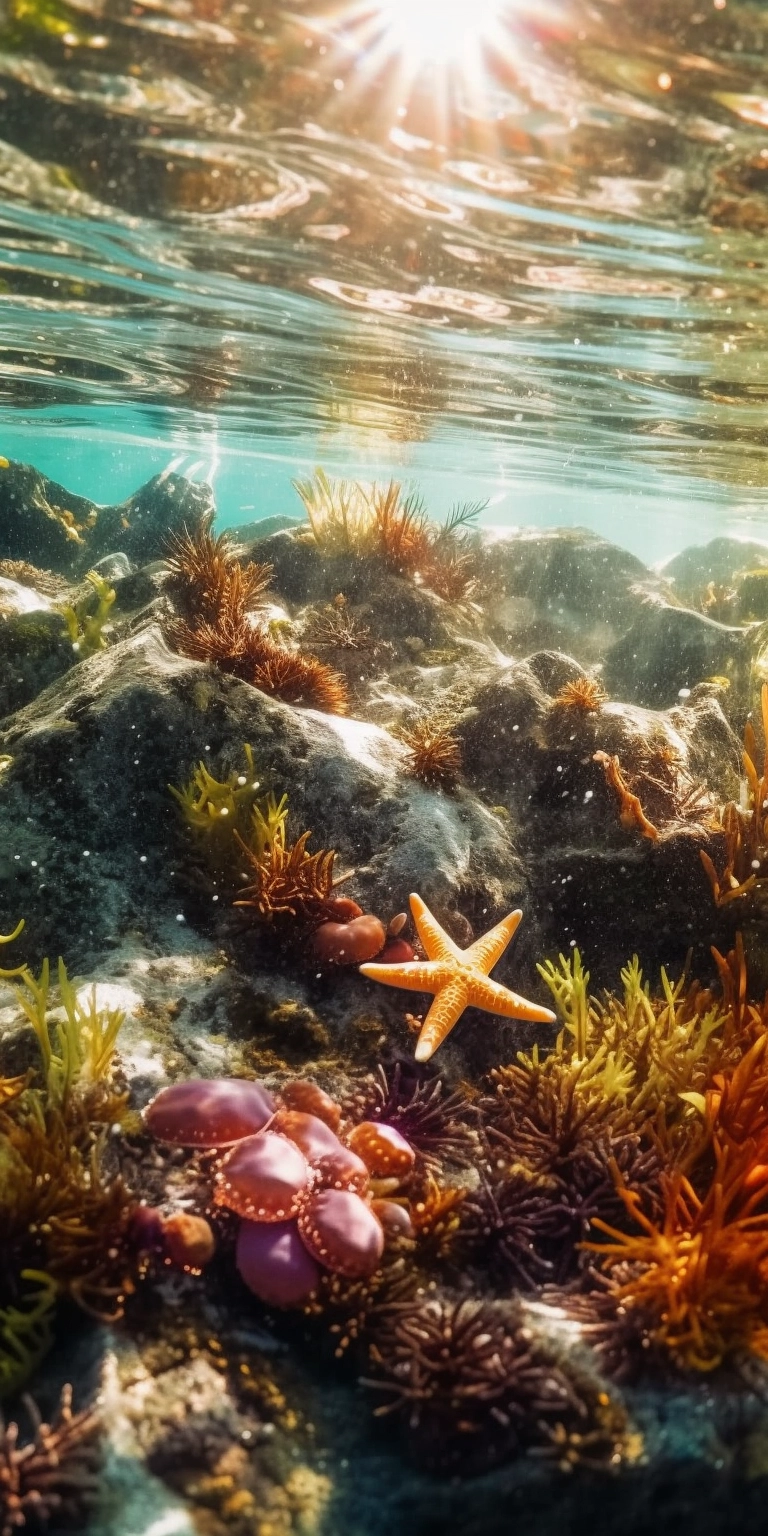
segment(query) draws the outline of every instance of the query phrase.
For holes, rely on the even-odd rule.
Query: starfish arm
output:
[[[450,977],[450,972],[447,966],[438,961],[420,962],[404,962],[402,965],[367,963],[359,967],[360,973],[373,980],[391,986],[419,992],[437,993]]]
[[[516,1018],[531,1022],[554,1023],[558,1020],[556,1014],[547,1008],[535,1004],[491,979],[479,975],[472,979],[469,991],[469,1004],[482,1010],[505,1017]]]
[[[420,897],[413,893],[410,897],[410,905],[418,935],[430,960],[445,960],[463,961],[463,953],[444,931]]]
[[[439,993],[428,1012],[417,1041],[415,1059],[420,1062],[428,1061],[450,1032],[467,1005],[468,999],[467,986],[464,980],[458,979],[448,983]]]
[[[510,914],[491,930],[473,943],[464,953],[464,963],[473,967],[487,974],[491,971],[503,954],[517,929],[523,915],[521,910],[516,910]]]

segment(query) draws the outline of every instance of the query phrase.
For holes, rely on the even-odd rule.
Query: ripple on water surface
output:
[[[647,556],[669,553],[670,523],[747,529],[760,508],[764,478],[764,237],[767,226],[768,15],[744,3],[696,8],[671,0],[638,6],[511,3],[466,67],[411,67],[383,26],[362,31],[356,7],[319,0],[298,10],[235,0],[10,0],[0,39],[3,140],[0,144],[0,395],[6,408],[4,451],[34,459],[83,490],[114,496],[175,455],[182,467],[215,474],[222,513],[233,520],[253,501],[253,473],[262,475],[265,512],[284,504],[288,473],[321,459],[332,468],[418,477],[447,506],[457,478],[487,494],[500,521],[603,521],[621,491],[629,542]]]

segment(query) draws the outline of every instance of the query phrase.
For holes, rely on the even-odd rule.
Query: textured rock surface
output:
[[[161,556],[168,534],[186,524],[193,526],[215,509],[209,486],[199,486],[177,475],[156,476],[123,503],[105,508],[71,493],[30,466],[12,462],[0,468],[0,559],[25,560],[65,575],[82,574],[103,556],[122,552],[129,560],[143,563]]]

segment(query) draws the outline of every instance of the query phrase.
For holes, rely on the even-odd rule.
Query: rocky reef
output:
[[[163,1529],[306,1536],[480,1531],[673,1528],[694,1513],[705,1532],[726,1530],[736,1489],[741,1527],[759,1530],[766,1459],[768,1181],[764,861],[768,854],[763,588],[768,548],[726,540],[681,554],[659,573],[586,530],[481,530],[470,507],[439,528],[401,489],[308,481],[283,522],[217,532],[209,489],[159,476],[118,507],[98,507],[18,463],[0,467],[0,1227],[6,1252],[0,1275],[0,1532],[73,1522],[98,1533]]]

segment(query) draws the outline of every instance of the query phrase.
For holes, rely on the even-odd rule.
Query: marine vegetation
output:
[[[630,1226],[620,1231],[599,1219],[593,1224],[611,1240],[588,1245],[612,1276],[612,1295],[626,1310],[641,1317],[653,1342],[665,1348],[680,1365],[706,1371],[744,1350],[768,1360],[768,1298],[765,1285],[768,1243],[768,1034],[762,1032],[737,1065],[714,1075],[704,1095],[687,1095],[702,1112],[702,1132],[688,1155],[673,1162],[661,1178],[663,1200],[661,1213],[648,1213],[639,1191],[628,1190],[617,1180]]]
[[[89,571],[85,579],[92,590],[73,604],[65,605],[61,609],[73,648],[77,653],[80,660],[107,648],[108,643],[105,631],[116,596],[115,590],[97,571]]]
[[[192,533],[186,528],[180,533],[171,535],[166,544],[167,591],[177,609],[192,619],[215,623],[219,614],[229,608],[239,611],[256,611],[266,600],[274,570],[269,564],[250,562],[241,565],[228,533],[213,536],[210,519]]]
[[[114,1077],[115,1042],[124,1015],[118,1010],[99,1007],[95,991],[85,998],[74,989],[61,960],[58,969],[58,1000],[52,997],[48,961],[37,978],[24,966],[0,971],[0,976],[17,979],[16,999],[37,1037],[41,1066],[21,1077],[0,1079],[0,1229],[3,1235],[3,1264],[0,1273],[0,1394],[15,1392],[49,1346],[56,1298],[66,1293],[87,1311],[104,1318],[119,1317],[135,1266],[128,1233],[135,1202],[112,1162],[108,1132],[124,1115],[127,1102]]]
[[[563,685],[553,700],[552,707],[584,714],[597,712],[607,698],[606,691],[597,679],[584,675]]]
[[[356,652],[369,650],[376,644],[369,627],[356,617],[343,594],[339,593],[332,603],[311,613],[307,629],[307,637],[313,646]]]
[[[461,771],[462,763],[460,742],[441,721],[424,718],[413,723],[410,727],[401,729],[398,734],[408,751],[408,768],[412,774],[430,787],[450,788],[454,785]]]
[[[59,597],[67,590],[68,584],[67,580],[54,572],[40,568],[24,560],[0,559],[0,577],[30,588],[43,595],[54,598]]]
[[[356,965],[381,954],[383,959],[413,959],[413,950],[401,940],[397,946],[380,920],[349,898],[336,895],[339,882],[334,876],[335,850],[309,851],[310,831],[305,831],[291,844],[287,835],[288,796],[261,792],[250,746],[244,747],[245,771],[216,779],[201,761],[189,781],[180,788],[169,785],[190,836],[190,852],[197,880],[234,899],[234,905],[246,912],[254,912],[262,922],[282,924],[283,932],[304,944],[312,961],[324,969],[342,965]]]
[[[178,806],[196,855],[203,861],[208,875],[216,889],[236,890],[238,882],[235,867],[237,854],[236,837],[261,858],[275,839],[284,841],[288,802],[285,794],[278,799],[271,793],[264,793],[256,774],[252,749],[247,743],[243,749],[244,771],[231,770],[223,779],[217,779],[204,762],[200,761],[187,782],[180,787],[168,786]]]
[[[442,928],[418,895],[413,894],[409,901],[419,938],[427,955],[427,961],[414,960],[401,963],[364,964],[360,968],[362,974],[373,980],[412,991],[433,993],[434,1000],[421,1027],[415,1050],[415,1061],[426,1062],[444,1041],[468,1005],[496,1015],[545,1023],[555,1022],[555,1015],[549,1010],[532,1003],[490,979],[489,973],[498,962],[512,939],[522,916],[520,911],[514,912],[465,950],[461,950]]]
[[[715,863],[705,849],[700,850],[700,857],[711,886],[716,904],[720,907],[758,892],[764,879],[761,870],[768,855],[768,817],[765,812],[768,801],[768,685],[764,684],[761,691],[761,709],[764,745],[762,772],[758,774],[759,755],[754,728],[749,720],[744,733],[743,768],[740,803],[728,802],[719,812],[719,828],[724,835],[725,847],[725,864],[722,873],[718,873]]]
[[[308,534],[324,556],[373,556],[394,573],[417,580],[448,601],[465,602],[473,596],[477,583],[477,561],[468,532],[483,509],[483,503],[455,507],[443,525],[432,523],[419,496],[403,494],[402,486],[393,481],[386,486],[374,484],[367,487],[358,482],[331,479],[319,468],[311,480],[293,482],[309,517]]]
[[[32,1437],[24,1439],[17,1422],[5,1422],[0,1414],[0,1536],[11,1536],[28,1528],[35,1531],[81,1524],[98,1493],[101,1454],[99,1418],[91,1408],[72,1413],[72,1387],[64,1386],[56,1415],[50,1424],[44,1423],[33,1400],[25,1396],[24,1405],[31,1425]]]
[[[548,1281],[558,1283],[587,1270],[590,1262],[580,1247],[599,1220],[618,1226],[627,1219],[622,1190],[642,1195],[646,1210],[655,1216],[662,1209],[662,1174],[671,1159],[684,1158],[700,1137],[700,1115],[695,1106],[714,1074],[740,1059],[747,1019],[731,1002],[739,963],[738,957],[716,956],[729,983],[722,1003],[684,974],[674,982],[662,971],[660,993],[652,996],[636,958],[622,970],[622,993],[590,994],[588,974],[577,951],[538,968],[553,995],[562,1026],[552,1052],[543,1058],[537,1048],[493,1072],[494,1095],[479,1104],[490,1154],[478,1189],[469,1196],[463,1215],[462,1236],[494,1273],[528,1289]]]
[[[638,796],[631,791],[621,768],[618,756],[609,754],[603,751],[598,751],[593,754],[593,760],[603,767],[607,783],[617,792],[619,804],[619,821],[626,831],[638,830],[644,837],[654,841],[658,839],[659,833],[658,829],[646,816]]]
[[[456,1468],[480,1470],[528,1448],[546,1449],[559,1461],[604,1467],[620,1459],[627,1428],[626,1413],[600,1386],[556,1361],[525,1325],[515,1303],[446,1297],[433,1299],[420,1298],[392,1309],[388,1327],[381,1327],[371,1351],[372,1371],[365,1384],[388,1397],[376,1413],[396,1413],[402,1419],[413,1461],[436,1472]]]
[[[168,545],[168,593],[176,610],[164,625],[167,642],[182,655],[214,665],[269,694],[295,705],[341,714],[346,712],[347,697],[344,679],[316,657],[279,644],[259,610],[263,609],[271,576],[271,567],[250,562],[242,566],[226,534],[214,538],[207,523],[199,530],[175,536]]]

